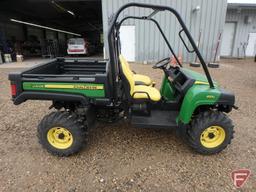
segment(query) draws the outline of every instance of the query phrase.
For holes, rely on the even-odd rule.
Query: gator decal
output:
[[[36,82],[23,82],[23,88],[24,90],[39,91],[59,92],[67,93],[80,94],[84,95],[88,97],[104,97],[105,95],[104,86],[103,84],[83,83],[60,83]]]

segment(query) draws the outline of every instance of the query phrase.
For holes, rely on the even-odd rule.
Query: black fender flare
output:
[[[15,105],[18,105],[28,100],[45,100],[60,101],[79,102],[83,105],[87,105],[89,104],[89,100],[87,97],[80,95],[73,94],[59,93],[40,92],[34,91],[28,91],[22,93],[12,100]]]
[[[221,93],[219,98],[217,102],[214,104],[220,105],[218,106],[223,106],[226,107],[222,110],[228,113],[229,112],[230,112],[235,105],[235,97],[234,93],[228,91],[223,89],[220,89]]]
[[[233,106],[235,103],[235,97],[233,92],[230,92],[224,89],[220,89],[221,93],[219,98],[217,102],[219,104],[224,104]]]

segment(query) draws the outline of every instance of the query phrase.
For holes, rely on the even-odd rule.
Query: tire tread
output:
[[[69,112],[65,111],[58,111],[56,112],[52,112],[44,117],[39,124],[37,130],[37,136],[40,144],[50,153],[54,155],[62,157],[65,156],[69,156],[74,154],[78,152],[83,148],[86,143],[87,127],[84,122],[85,121],[79,121],[79,116],[74,113]],[[57,149],[50,145],[47,140],[47,133],[49,129],[56,125],[60,125],[71,130],[74,134],[73,133],[73,137],[76,136],[76,140],[73,145],[69,148],[64,150]]]
[[[234,129],[233,131],[234,126],[231,119],[225,114],[221,112],[217,111],[206,111],[201,113],[200,113],[193,119],[191,123],[191,127],[187,130],[187,140],[190,147],[199,153],[208,155],[218,153],[226,148],[228,144],[230,144],[232,139],[234,138]],[[200,136],[204,129],[215,124],[220,125],[224,128],[226,133],[226,137],[223,143],[219,146],[215,148],[209,149],[208,149],[201,145],[200,141]]]

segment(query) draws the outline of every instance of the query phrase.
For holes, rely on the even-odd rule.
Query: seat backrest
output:
[[[128,62],[122,54],[119,55],[122,57],[122,58],[124,62],[124,63],[129,71],[133,74],[133,73]]]
[[[124,83],[124,88],[130,93],[131,97],[134,91],[135,82],[133,78],[133,74],[131,70],[129,69],[129,65],[125,59],[122,55],[119,55],[119,59],[121,64],[121,67],[120,67],[122,75],[125,79],[122,80],[126,81]]]

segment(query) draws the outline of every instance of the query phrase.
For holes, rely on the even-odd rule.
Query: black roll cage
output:
[[[210,88],[214,88],[214,85],[206,64],[198,48],[186,26],[182,19],[180,15],[176,10],[171,7],[159,5],[144,4],[138,3],[128,3],[120,8],[114,15],[111,21],[108,33],[109,55],[110,62],[111,68],[111,80],[113,85],[112,90],[113,95],[113,99],[117,99],[117,89],[118,77],[117,72],[119,72],[119,63],[118,58],[120,50],[119,41],[119,30],[123,22],[128,19],[148,20],[155,23],[157,27],[168,47],[171,52],[175,58],[178,64],[182,67],[182,66],[172,48],[169,42],[159,24],[156,20],[151,18],[160,11],[169,11],[175,15],[180,24],[182,28],[179,32],[179,36],[181,39],[187,51],[191,53],[194,51],[202,65],[204,71],[210,86]],[[130,7],[149,8],[154,10],[151,14],[147,16],[138,17],[134,16],[128,16],[124,18],[119,22],[117,22],[119,16],[121,12]],[[184,32],[193,48],[191,51],[186,44],[182,36],[180,35]]]

